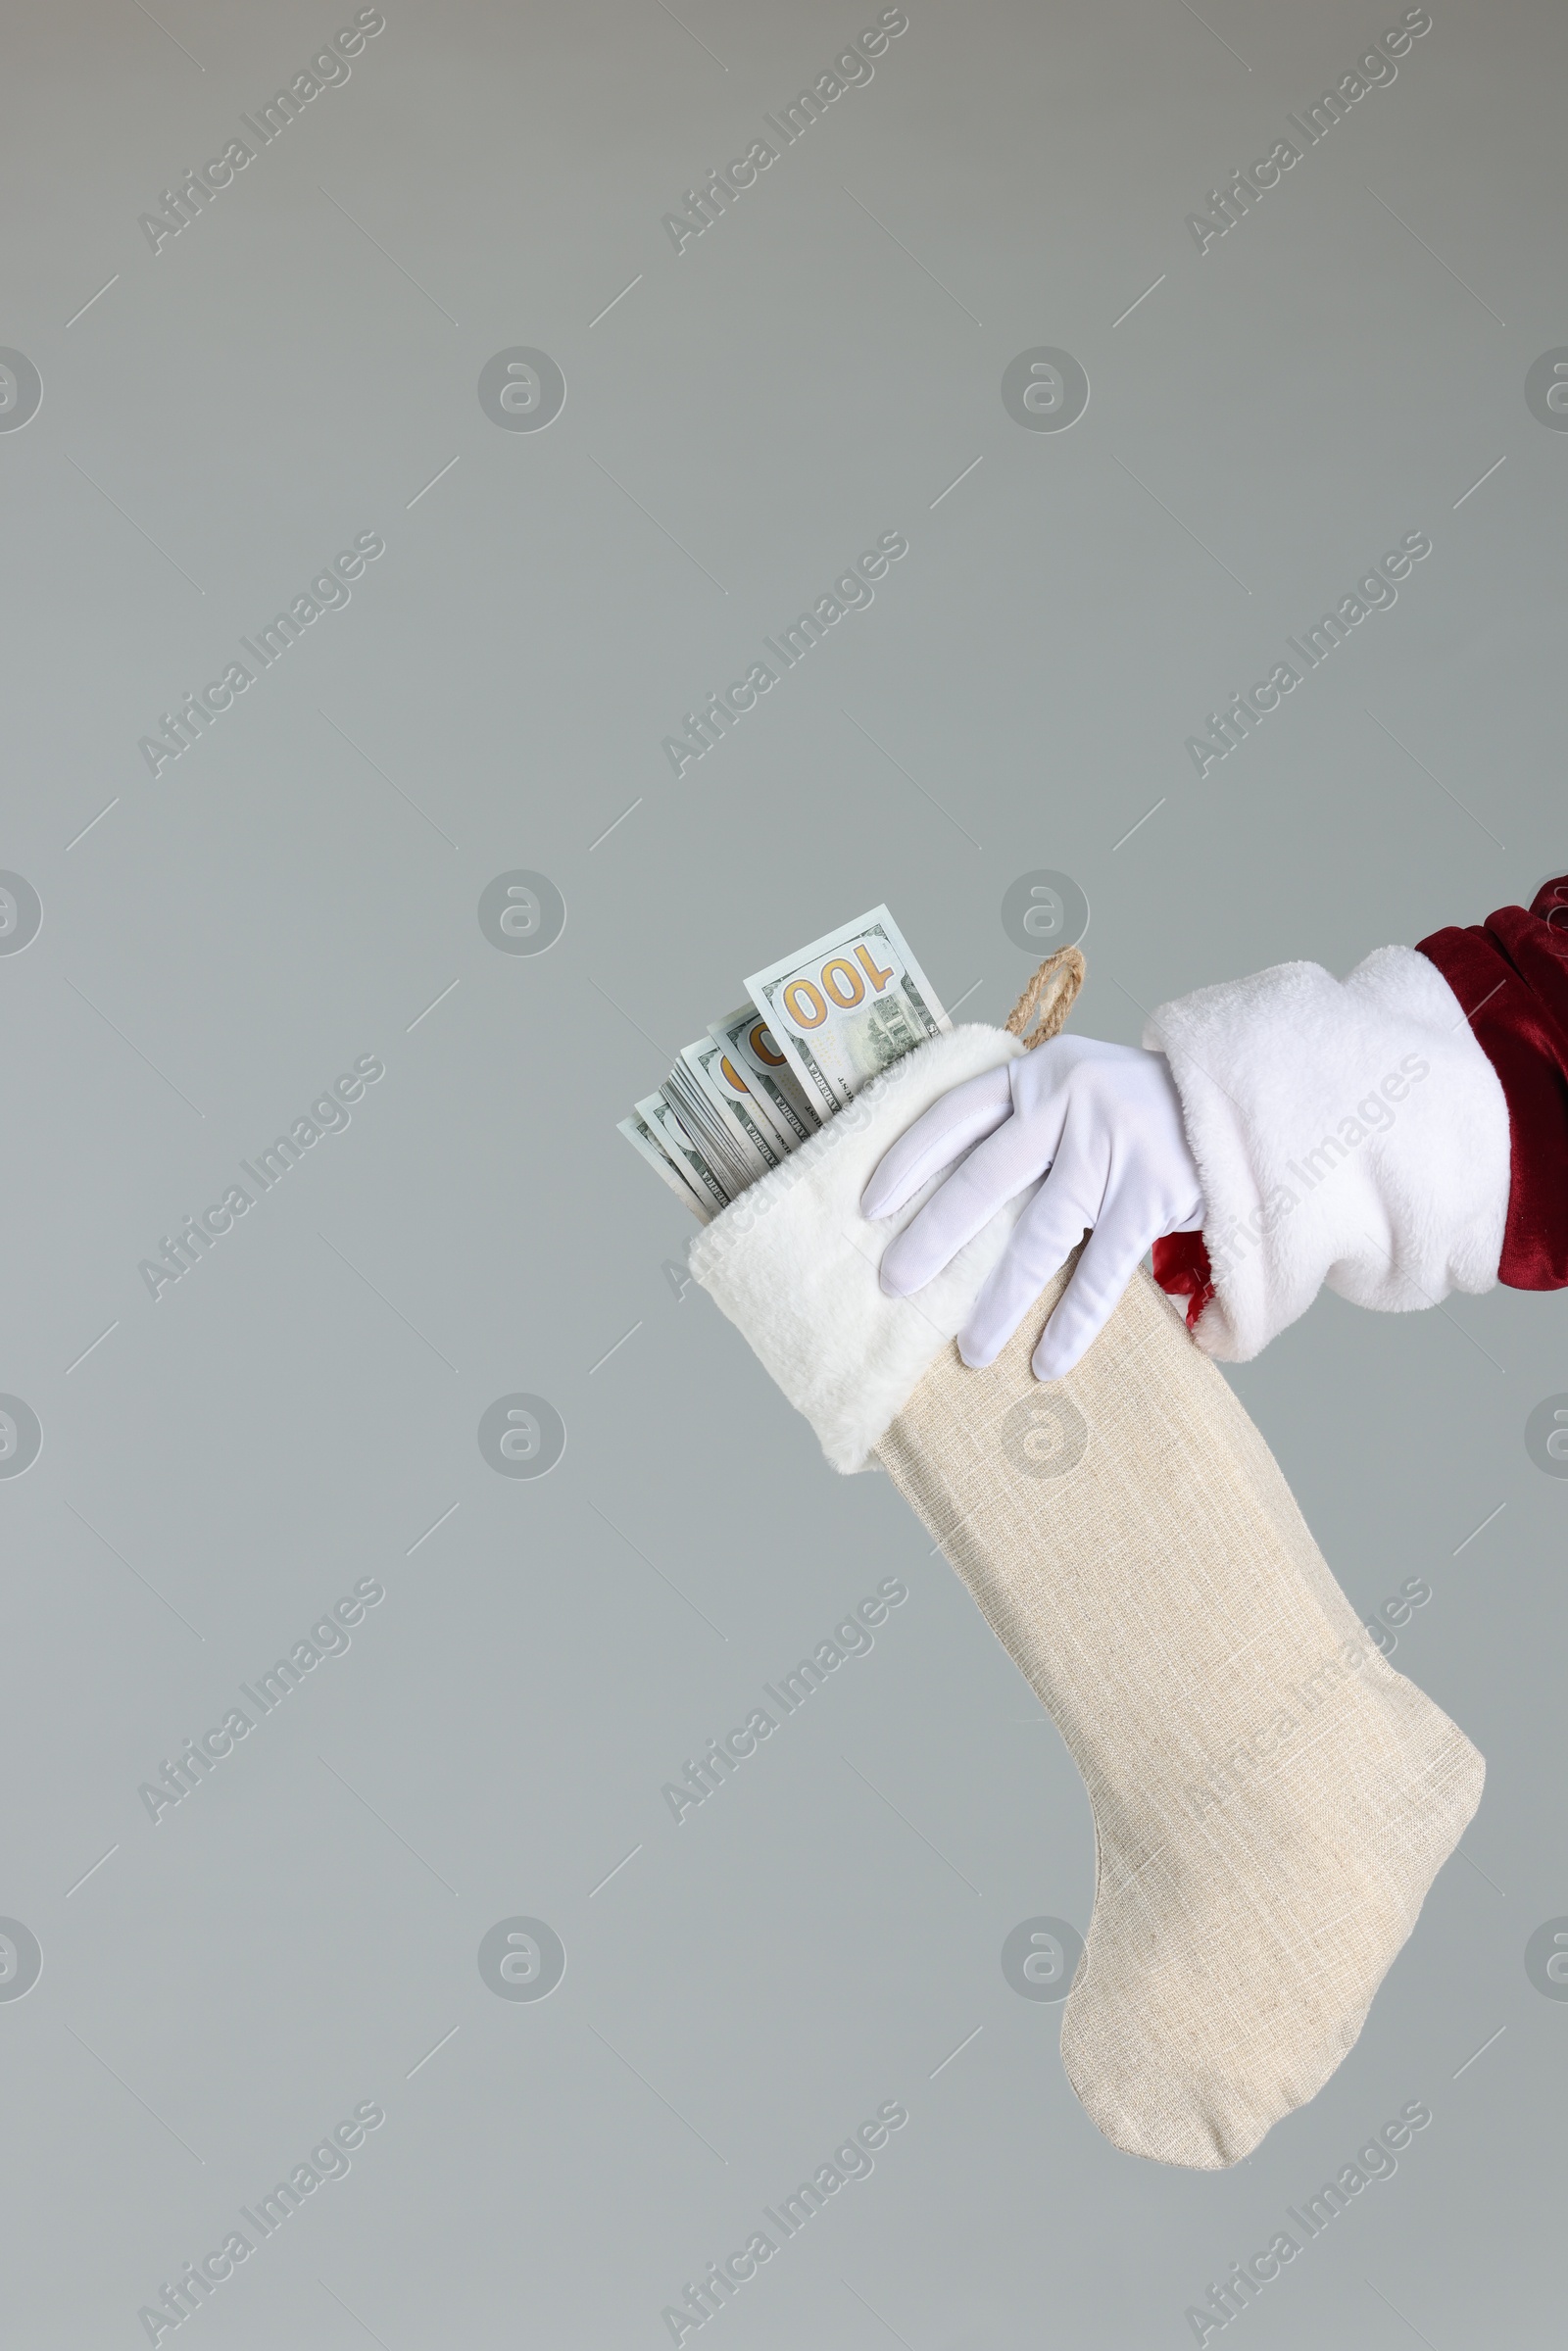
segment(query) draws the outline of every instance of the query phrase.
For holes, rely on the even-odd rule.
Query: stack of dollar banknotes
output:
[[[748,1000],[685,1047],[665,1082],[617,1128],[704,1223],[807,1140],[868,1081],[911,1049],[953,1026],[888,908],[883,905],[746,980]]]

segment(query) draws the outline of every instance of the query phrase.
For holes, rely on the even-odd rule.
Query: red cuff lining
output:
[[[1445,928],[1417,944],[1446,979],[1502,1084],[1510,1124],[1510,1192],[1497,1278],[1506,1286],[1531,1290],[1568,1287],[1568,874],[1545,882],[1528,909],[1512,906],[1494,912],[1483,925]]]
[[[1208,1254],[1201,1231],[1172,1233],[1155,1241],[1152,1248],[1152,1269],[1155,1282],[1171,1297],[1187,1296],[1186,1325],[1192,1332],[1205,1307],[1215,1296]]]

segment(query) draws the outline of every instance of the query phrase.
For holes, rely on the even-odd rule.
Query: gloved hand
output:
[[[929,1283],[1007,1200],[1034,1184],[1038,1187],[957,1338],[960,1356],[971,1367],[990,1365],[1087,1228],[1094,1228],[1073,1277],[1047,1324],[1032,1360],[1037,1378],[1056,1380],[1074,1367],[1107,1321],[1140,1260],[1157,1238],[1203,1223],[1201,1184],[1186,1139],[1179,1098],[1163,1054],[1079,1037],[1059,1037],[953,1089],[916,1121],[880,1162],[861,1199],[862,1213],[873,1220],[894,1213],[941,1168],[962,1161],[882,1256],[882,1292],[905,1298]]]

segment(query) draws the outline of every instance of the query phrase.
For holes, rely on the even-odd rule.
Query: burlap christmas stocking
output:
[[[1380,1981],[1411,1930],[1429,1885],[1477,1808],[1485,1766],[1462,1733],[1376,1651],[1322,1558],[1263,1440],[1156,1286],[1141,1273],[1078,1370],[1049,1387],[1034,1380],[1029,1359],[1064,1271],[994,1366],[967,1370],[952,1342],[1016,1217],[1006,1210],[917,1298],[885,1298],[876,1277],[882,1248],[928,1195],[875,1227],[858,1209],[867,1178],[891,1143],[948,1087],[1025,1049],[1004,1031],[965,1026],[913,1052],[714,1221],[692,1246],[691,1266],[844,1471],[884,1465],[941,1545],[1064,1738],[1090,1792],[1098,1839],[1098,1887],[1084,1957],[1063,2013],[1062,2061],[1086,2111],[1118,2148],[1170,2163],[1217,2169],[1248,2155],[1277,2119],[1314,2095],[1354,2042]]]

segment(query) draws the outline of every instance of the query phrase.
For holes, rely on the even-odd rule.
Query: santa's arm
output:
[[[1358,1304],[1403,1311],[1437,1302],[1450,1290],[1568,1287],[1568,874],[1544,884],[1530,907],[1503,907],[1478,926],[1438,930],[1416,948],[1380,949],[1340,983],[1318,964],[1287,964],[1161,1005],[1146,1030],[1145,1044],[1167,1054],[1204,1194],[1204,1227],[1154,1244],[1154,1278],[1187,1303],[1188,1322],[1203,1348],[1220,1359],[1247,1360],[1304,1310],[1324,1283]]]

